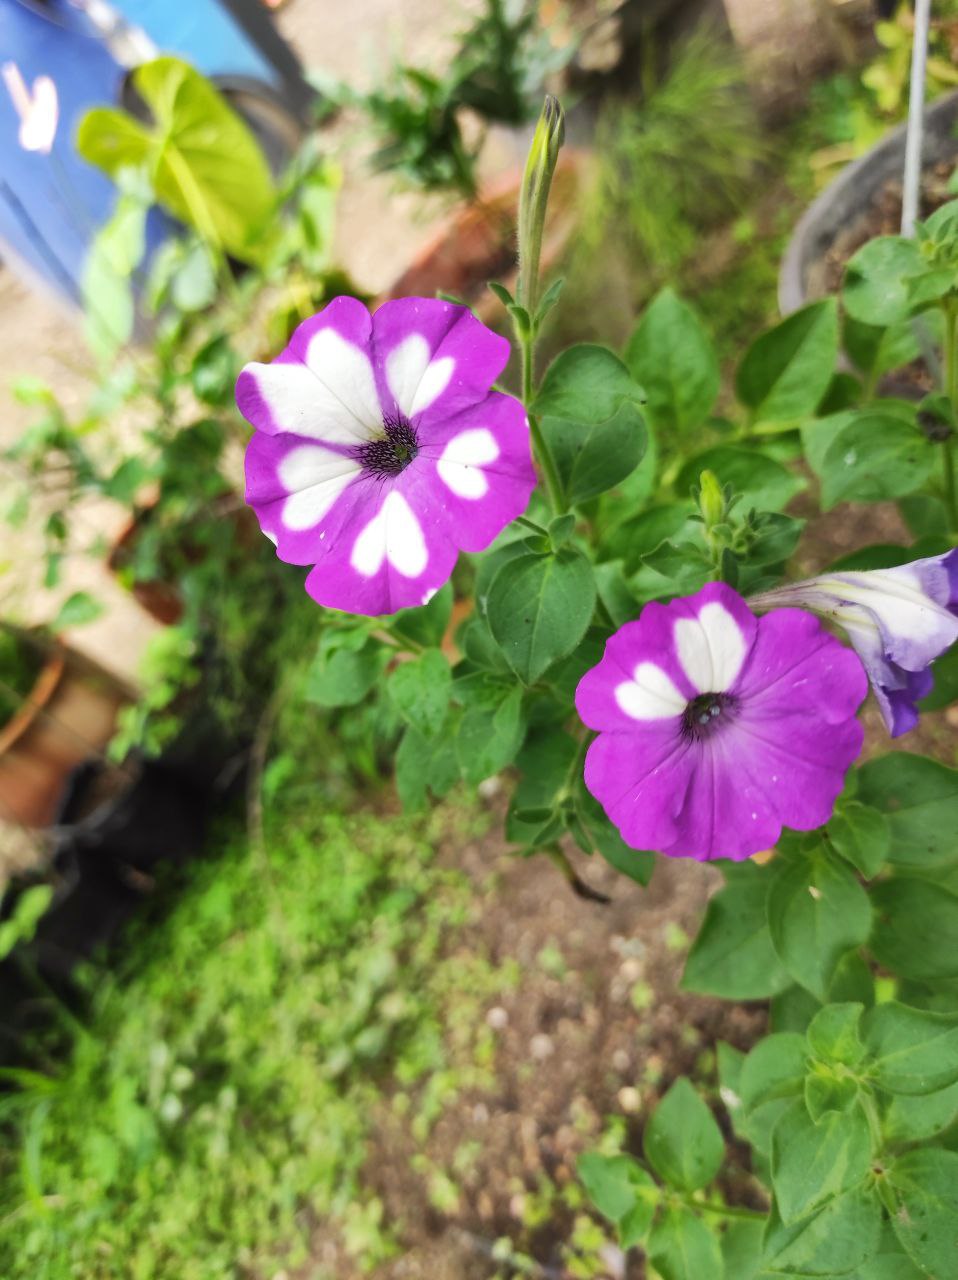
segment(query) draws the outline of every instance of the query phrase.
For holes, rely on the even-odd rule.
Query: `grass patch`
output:
[[[128,940],[134,963],[125,972],[88,974],[87,1032],[78,1036],[60,1068],[20,1079],[21,1088],[2,1099],[7,1132],[0,1163],[4,1215],[0,1228],[0,1273],[9,1280],[146,1280],[161,1276],[200,1280],[267,1275],[308,1258],[311,1233],[320,1220],[335,1219],[359,1266],[386,1257],[394,1246],[381,1224],[381,1209],[361,1188],[359,1175],[374,1107],[385,1090],[414,1090],[423,1129],[460,1085],[483,1082],[482,1016],[473,1006],[470,1033],[464,1023],[462,994],[499,985],[494,971],[479,962],[458,981],[463,962],[443,959],[444,936],[471,916],[471,891],[462,877],[439,868],[435,852],[441,839],[466,839],[481,823],[474,810],[446,808],[427,819],[319,814],[278,799],[271,811],[264,853],[249,852],[243,827],[221,832],[215,858],[195,867],[169,916]],[[454,1004],[452,1062],[445,1042]]]

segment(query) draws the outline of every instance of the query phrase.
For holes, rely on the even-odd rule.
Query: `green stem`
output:
[[[945,325],[945,388],[952,410],[952,415],[958,418],[958,353],[956,349],[956,323],[958,319],[958,311],[952,304],[944,307]],[[956,492],[955,462],[953,437],[949,436],[942,443],[944,499],[952,532],[958,530],[958,496]]]
[[[683,1202],[691,1209],[706,1213],[711,1213],[730,1218],[766,1221],[768,1214],[758,1211],[727,1206],[705,1201],[699,1201],[689,1197],[682,1197]]]
[[[874,1099],[866,1089],[859,1089],[859,1096],[868,1124],[873,1146],[873,1156],[881,1152],[884,1146],[884,1136],[880,1119]]]
[[[534,452],[542,472],[550,505],[555,514],[561,514],[567,509],[556,465],[538,420],[530,409],[534,394],[534,340],[531,335],[519,335],[521,357],[522,383],[522,400],[527,412]]]

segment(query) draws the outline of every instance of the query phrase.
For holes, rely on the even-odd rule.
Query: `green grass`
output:
[[[430,819],[320,814],[278,796],[269,822],[265,852],[250,852],[242,826],[222,834],[211,861],[196,867],[170,914],[131,940],[128,972],[92,976],[86,1026],[59,1068],[50,1068],[3,1099],[6,1133],[0,1160],[0,1274],[7,1280],[155,1280],[219,1280],[271,1273],[308,1257],[310,1233],[320,1219],[336,1221],[359,1266],[389,1254],[392,1244],[380,1222],[381,1208],[359,1185],[368,1129],[383,1088],[415,1091],[422,1134],[456,1088],[485,1080],[480,997],[501,986],[500,976],[476,960],[473,973],[442,958],[445,933],[469,917],[470,892],[461,877],[438,868],[434,851],[440,837],[458,839],[476,830],[475,811],[445,809]]]

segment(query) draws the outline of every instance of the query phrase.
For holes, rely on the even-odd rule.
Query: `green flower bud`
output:
[[[711,529],[721,523],[726,513],[726,505],[722,487],[718,479],[712,471],[706,470],[701,473],[700,480],[700,490],[698,498],[699,508],[707,529]]]
[[[520,274],[516,299],[524,306],[534,323],[539,290],[538,272],[545,218],[550,188],[558,157],[564,138],[564,116],[561,105],[555,97],[547,95],[528,154],[520,194],[518,235]]]

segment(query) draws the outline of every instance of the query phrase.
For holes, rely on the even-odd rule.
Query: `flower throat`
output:
[[[684,711],[682,729],[685,736],[694,740],[701,740],[709,736],[727,721],[736,704],[735,698],[725,693],[704,693],[691,700]]]
[[[394,418],[383,416],[383,436],[358,447],[356,455],[364,470],[379,476],[395,476],[401,474],[418,455],[419,448],[416,430],[403,416]]]

